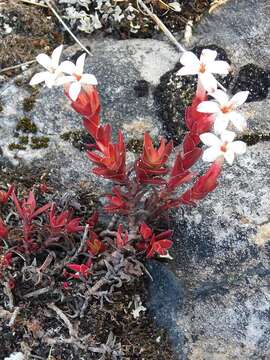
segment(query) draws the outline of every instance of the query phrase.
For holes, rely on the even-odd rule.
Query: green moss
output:
[[[24,117],[18,121],[16,128],[17,131],[21,131],[25,133],[37,133],[37,128],[36,124],[29,119],[30,118]]]
[[[248,146],[254,145],[261,141],[270,141],[270,136],[269,132],[268,134],[259,133],[255,134],[249,133],[251,134],[245,134],[240,137],[240,140],[244,141]]]
[[[26,150],[26,147],[25,146],[21,144],[12,143],[8,145],[9,150],[13,151],[14,150]]]
[[[29,97],[24,99],[23,102],[23,110],[27,112],[31,111],[33,109],[35,102],[36,101],[35,96],[31,96]]]
[[[143,139],[130,139],[126,146],[127,150],[128,150],[137,154],[141,153],[143,149]]]
[[[20,87],[24,85],[24,83],[25,83],[23,79],[18,77],[19,78],[15,79],[14,84],[15,82],[16,86]]]
[[[27,145],[29,143],[29,139],[28,136],[19,136],[18,141],[19,139],[19,144],[23,145]]]
[[[30,148],[35,149],[47,148],[50,140],[49,137],[44,136],[42,137],[33,137],[31,140]]]
[[[83,130],[73,130],[64,133],[60,135],[60,137],[62,140],[70,142],[73,146],[81,151],[83,151],[85,150],[87,146],[86,144],[94,143],[93,142],[93,140],[89,134]]]
[[[65,141],[75,142],[82,141],[84,137],[85,133],[85,131],[81,130],[76,130],[72,131],[69,131],[64,133],[60,135],[60,138]]]

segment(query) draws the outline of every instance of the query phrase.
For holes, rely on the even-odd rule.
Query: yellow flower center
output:
[[[202,62],[200,65],[199,71],[200,73],[204,73],[206,71],[206,67]]]

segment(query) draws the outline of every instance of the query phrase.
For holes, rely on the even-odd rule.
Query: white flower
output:
[[[230,100],[227,93],[221,90],[216,90],[212,95],[217,101],[204,101],[199,104],[197,108],[198,112],[214,114],[215,118],[214,127],[214,131],[218,134],[222,133],[227,127],[230,121],[234,125],[237,130],[242,131],[247,127],[246,120],[239,112],[235,111],[235,109],[244,103],[249,95],[249,91],[243,91],[236,93]]]
[[[56,83],[56,79],[62,74],[59,70],[59,62],[63,47],[63,45],[60,45],[53,51],[51,57],[44,53],[40,54],[36,57],[37,62],[44,67],[47,71],[45,71],[35,74],[32,78],[30,82],[30,85],[36,85],[42,82],[45,82],[46,86],[50,88]]]
[[[193,53],[189,51],[184,52],[184,53],[179,61],[184,65],[175,75],[198,75],[198,79],[201,83],[205,90],[209,92],[213,92],[217,87],[217,81],[213,75],[213,73],[227,75],[230,70],[230,66],[227,62],[219,60],[215,60],[217,56],[217,52],[213,50],[208,49],[204,49],[201,54],[200,59]]]
[[[233,141],[236,135],[234,132],[229,131],[225,130],[221,135],[221,139],[212,133],[205,133],[200,136],[201,141],[206,145],[210,147],[204,151],[202,159],[207,162],[211,162],[215,161],[218,157],[224,157],[230,165],[234,162],[235,154],[240,155],[246,153],[246,144],[241,141]]]
[[[72,83],[71,84],[68,91],[70,96],[71,100],[76,101],[81,89],[84,85],[97,85],[97,80],[95,76],[91,74],[83,74],[84,65],[85,59],[86,54],[84,53],[76,60],[76,65],[70,61],[65,61],[61,63],[59,67],[61,71],[70,75],[71,76],[65,76],[59,79],[58,84]]]

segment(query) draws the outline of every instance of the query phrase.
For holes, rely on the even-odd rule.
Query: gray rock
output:
[[[267,359],[270,355],[270,347],[268,339],[270,330],[269,316],[270,306],[269,278],[270,204],[269,186],[270,178],[269,167],[270,143],[263,142],[248,148],[248,153],[232,167],[227,166],[221,179],[219,187],[195,208],[187,208],[174,214],[171,226],[174,230],[175,245],[172,253],[174,260],[167,266],[155,264],[150,266],[150,271],[155,280],[150,287],[152,298],[149,305],[157,319],[158,323],[168,328],[175,343],[180,359]]]
[[[192,46],[199,43],[204,44],[214,43],[228,51],[228,55],[237,68],[249,63],[254,63],[261,67],[266,68],[270,68],[270,51],[269,47],[270,37],[270,24],[268,20],[270,15],[270,7],[265,0],[236,0],[229,1],[214,11],[212,15],[206,16],[197,27],[194,32],[194,37],[192,42]]]
[[[249,119],[249,131],[246,137],[253,146],[249,146],[247,153],[238,160],[232,167],[226,166],[221,177],[219,187],[196,207],[173,212],[171,226],[174,230],[175,244],[171,254],[175,259],[168,264],[156,263],[148,266],[155,281],[149,286],[151,298],[148,305],[158,324],[164,326],[169,330],[179,359],[191,360],[248,359],[257,360],[270,358],[269,334],[270,330],[269,254],[270,236],[270,199],[269,190],[270,176],[269,167],[270,143],[262,140],[269,140],[269,102],[267,74],[265,78],[265,92],[260,100],[258,94],[248,103],[243,106],[243,111]],[[249,63],[262,67],[265,74],[269,73],[269,7],[264,0],[230,1],[203,20],[195,31],[191,47],[215,44],[222,48],[238,69]],[[168,105],[168,110],[172,109],[177,100],[177,80],[171,88],[172,100]],[[231,90],[239,79],[237,70],[233,78]],[[260,78],[257,83],[251,83],[260,91]],[[171,75],[167,75],[169,85]]]

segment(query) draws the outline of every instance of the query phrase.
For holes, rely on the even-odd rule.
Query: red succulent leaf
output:
[[[162,138],[160,142],[160,146],[156,149],[153,145],[152,139],[148,133],[144,133],[144,140],[143,153],[140,157],[135,164],[135,168],[137,179],[141,184],[146,184],[161,185],[166,184],[166,181],[158,177],[159,176],[167,174],[168,170],[165,165],[171,152],[173,148],[173,144],[172,141],[166,144],[166,140]]]
[[[97,234],[95,232],[91,232],[91,239],[87,241],[88,251],[94,256],[95,256],[105,251],[107,248],[98,238]]]
[[[87,278],[89,275],[90,270],[90,266],[85,264],[79,264],[71,263],[67,263],[65,266],[72,270],[76,272],[75,274],[71,274],[69,273],[68,275],[73,278],[78,279],[82,276],[82,277]]]
[[[180,199],[181,199],[182,203],[189,205],[195,205],[197,200],[200,200],[204,198],[208,193],[213,191],[217,186],[217,180],[220,175],[222,167],[219,163],[215,162],[214,162],[205,174],[198,178],[194,185],[182,195]]]
[[[8,234],[8,230],[6,226],[0,217],[0,238],[6,238]]]
[[[202,153],[202,149],[195,147],[194,149],[190,151],[185,153],[182,160],[183,162],[183,167],[184,169],[188,169],[194,165],[200,157]]]
[[[166,255],[168,249],[170,249],[173,244],[172,240],[164,239],[162,240],[156,241],[152,244],[147,252],[147,258],[153,257],[155,254],[162,255]]]
[[[119,249],[123,248],[128,242],[128,232],[126,231],[123,237],[123,232],[123,225],[121,224],[119,224],[116,239],[116,247]]]
[[[146,132],[144,135],[144,143],[143,154],[141,158],[144,164],[145,165],[150,168],[158,168],[166,163],[171,152],[173,148],[173,144],[172,141],[166,144],[166,141],[163,137],[161,140],[160,145],[158,149],[155,149],[153,145],[152,139],[148,133]]]
[[[66,85],[65,90],[65,95],[69,98],[71,102],[71,105],[75,111],[86,117],[92,117],[95,115],[99,114],[100,110],[100,101],[98,92],[95,86],[89,85],[86,87],[85,85],[83,88],[80,92],[76,100],[77,101],[72,101],[69,96],[69,91],[68,93],[69,87],[71,85]]]
[[[27,200],[24,199],[21,204],[19,202],[14,191],[13,191],[12,195],[12,199],[16,207],[18,213],[22,220],[26,222],[30,222],[36,217],[51,207],[51,204],[49,203],[45,205],[38,209],[36,209],[36,202],[34,194],[31,190],[30,192]]]
[[[8,288],[13,289],[17,286],[16,285],[15,279],[11,278],[10,278],[7,283]]]
[[[74,218],[67,222],[69,223],[66,224],[65,231],[68,233],[75,233],[84,231],[84,226],[80,225],[81,218],[77,217],[78,218]]]
[[[81,232],[84,230],[84,226],[80,225],[81,218],[77,217],[72,219],[71,217],[71,213],[68,209],[64,211],[58,215],[55,215],[55,204],[52,204],[49,216],[49,222],[50,228],[53,234],[62,233],[60,232],[74,233]]]
[[[90,229],[93,229],[97,223],[99,218],[99,214],[96,210],[86,222],[86,224],[88,224]]]
[[[186,109],[185,118],[186,125],[189,130],[193,133],[197,135],[200,135],[201,133],[208,132],[210,131],[213,125],[213,121],[214,121],[212,114],[208,114],[199,112],[197,110],[198,105],[203,101],[207,100],[207,96],[206,94],[204,98],[195,96],[193,100],[191,105]]]
[[[159,240],[167,238],[170,238],[172,236],[173,232],[172,230],[167,230],[155,236],[155,240]]]
[[[114,212],[118,212],[124,214],[128,213],[129,207],[128,200],[129,200],[127,196],[121,192],[118,188],[114,187],[112,190],[112,191],[114,195],[106,195],[107,199],[109,202],[109,204],[106,204],[103,209],[109,213]]]
[[[110,125],[103,127],[99,127],[96,139],[97,151],[101,152],[101,154],[97,154],[92,151],[88,151],[87,155],[91,161],[99,166],[92,169],[92,172],[99,176],[105,177],[105,178],[116,181],[121,183],[125,181],[126,177],[126,168],[125,161],[126,157],[125,142],[124,144],[123,134],[119,130],[118,137],[118,143],[114,144],[111,143],[111,129]]]
[[[90,118],[84,118],[83,121],[83,125],[90,135],[94,138],[96,138],[97,134],[98,126],[99,128],[100,119],[99,115],[95,115]]]
[[[152,230],[147,224],[143,223],[140,226],[139,230],[144,240],[149,240],[150,236],[151,238],[153,234]]]
[[[4,204],[7,203],[8,200],[14,189],[14,186],[12,185],[10,186],[9,187],[7,192],[2,190],[0,192],[0,204]]]

